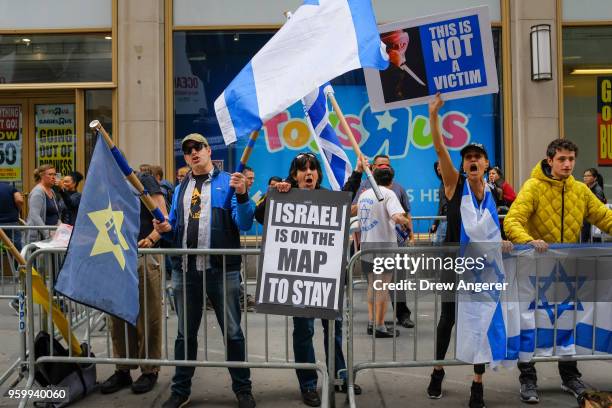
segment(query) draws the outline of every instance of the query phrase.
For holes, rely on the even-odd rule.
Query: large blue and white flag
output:
[[[74,300],[113,315],[135,325],[139,312],[139,282],[137,268],[137,238],[139,230],[140,202],[137,194],[130,187],[102,137],[99,137],[93,153],[85,185],[75,226],[73,230],[66,257],[59,274],[55,289],[60,293]]]
[[[302,101],[308,125],[321,154],[328,179],[333,190],[340,191],[350,176],[352,171],[352,167],[346,153],[343,149],[334,129],[329,122],[329,115],[327,101],[327,95],[333,93],[333,89],[329,83],[326,83],[303,98]]]
[[[349,71],[364,67],[382,70],[388,67],[386,48],[380,38],[370,0],[305,0],[292,16],[239,73],[214,103],[216,115],[226,144],[230,144],[258,129],[268,120],[326,82]]]
[[[486,259],[484,268],[467,270],[459,279],[471,283],[497,283],[506,284],[507,291],[493,290],[476,293],[468,290],[458,291],[457,348],[457,359],[476,364],[489,362],[495,364],[508,360],[516,360],[518,353],[518,343],[520,331],[519,322],[518,303],[503,301],[509,293],[515,293],[517,285],[515,278],[506,274],[501,249],[501,231],[494,198],[487,184],[485,187],[485,195],[481,203],[477,201],[466,179],[463,187],[461,207],[461,257],[475,259],[479,257]]]

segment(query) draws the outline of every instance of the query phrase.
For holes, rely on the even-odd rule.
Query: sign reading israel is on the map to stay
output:
[[[439,91],[446,100],[499,92],[498,82],[488,6],[484,6],[418,18],[411,20],[386,24],[379,27],[381,39],[386,46],[390,62],[389,67],[383,71],[365,69],[366,84],[372,110],[378,111],[426,103]]]
[[[268,194],[264,226],[263,246],[257,285],[257,312],[282,315],[331,319],[341,316],[342,310],[346,260],[346,252],[348,245],[349,217],[351,198],[349,193],[323,190],[305,190],[293,189],[288,193],[280,193],[274,190]]]

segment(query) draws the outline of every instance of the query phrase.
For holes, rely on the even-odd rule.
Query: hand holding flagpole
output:
[[[329,91],[328,96],[332,104],[333,108],[337,115],[344,132],[348,137],[357,156],[363,159],[363,155],[350,127],[347,122],[337,102],[333,93]],[[364,165],[364,170],[373,190],[378,201],[383,201],[384,198],[380,189],[375,180],[369,167]]]
[[[156,219],[160,222],[165,222],[165,217],[161,211],[152,199],[148,191],[145,190],[144,187],[123,155],[116,146],[101,124],[98,120],[93,120],[89,125],[90,129],[95,129],[104,139],[120,169],[132,186],[139,192],[141,201]]]
[[[236,168],[236,172],[242,173],[247,164],[253,149],[254,149],[255,143],[259,135],[259,130],[252,132],[249,138],[249,140],[243,152],[239,163]],[[230,188],[224,202],[224,208],[231,208],[231,199],[235,192],[235,188],[231,187]]]

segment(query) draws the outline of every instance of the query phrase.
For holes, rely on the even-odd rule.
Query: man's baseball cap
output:
[[[209,145],[206,138],[202,135],[198,133],[193,133],[186,136],[182,139],[181,146],[183,146],[186,142],[191,141],[199,143],[202,143],[208,146],[210,146]]]
[[[460,152],[461,157],[463,158],[468,151],[478,151],[483,154],[486,159],[488,159],[488,155],[484,145],[483,145],[479,143],[470,143],[462,148]]]

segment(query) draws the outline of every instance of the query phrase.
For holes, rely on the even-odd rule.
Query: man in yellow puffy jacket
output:
[[[572,175],[579,147],[567,139],[556,139],[550,143],[547,149],[547,158],[536,165],[531,174],[531,178],[525,182],[504,221],[504,229],[508,239],[517,244],[531,244],[539,252],[547,251],[549,243],[574,243],[579,242],[582,222],[586,220],[608,233],[612,233],[612,212],[594,195],[586,184],[576,181]],[[578,370],[576,361],[559,361],[558,366],[562,381],[562,389],[573,394],[576,398],[587,389],[580,379],[581,375]],[[518,363],[521,374],[519,378],[521,385],[521,400],[528,403],[539,403],[535,363]]]

